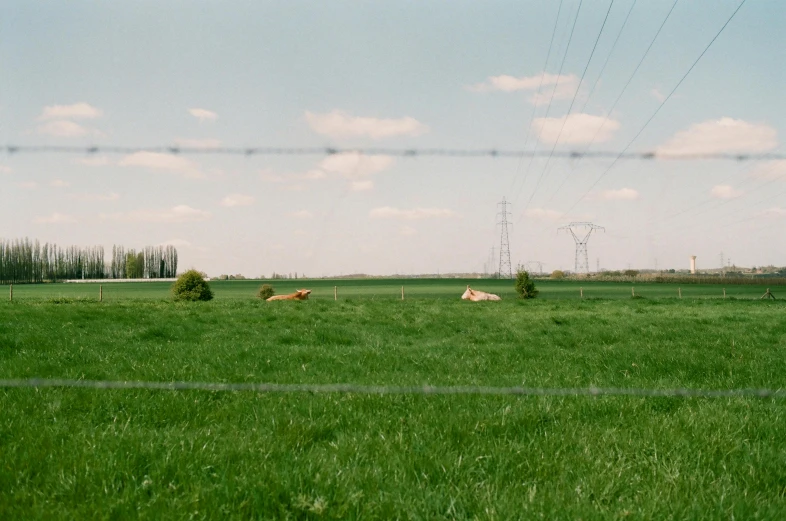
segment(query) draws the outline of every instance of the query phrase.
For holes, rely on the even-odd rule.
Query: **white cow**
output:
[[[493,294],[471,289],[469,285],[461,298],[466,300],[477,301],[492,300],[497,301],[502,299],[497,295]]]

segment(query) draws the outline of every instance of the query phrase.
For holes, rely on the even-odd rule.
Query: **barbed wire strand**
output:
[[[50,379],[30,378],[32,379],[0,379],[0,388],[63,388],[114,389],[120,390],[137,389],[157,390],[246,391],[262,393],[308,393],[325,394],[336,393],[382,395],[504,395],[527,396],[623,396],[646,397],[685,397],[716,398],[723,397],[786,398],[786,390],[762,388],[718,389],[667,388],[663,389],[629,388],[600,388],[596,387],[580,388],[499,387],[479,386],[398,386],[343,384],[287,384],[265,383],[242,383],[129,381]]]
[[[550,152],[543,150],[485,149],[437,148],[352,148],[330,147],[275,147],[271,146],[249,147],[215,147],[133,146],[90,146],[8,145],[0,148],[0,153],[4,152],[10,155],[19,154],[80,154],[88,156],[101,154],[126,155],[145,152],[178,155],[230,155],[243,156],[266,155],[311,156],[324,156],[345,154],[382,155],[400,157],[489,157],[493,158],[546,157]],[[568,159],[585,158],[603,158],[653,160],[719,160],[742,161],[779,160],[786,159],[786,153],[688,153],[680,154],[651,151],[636,151],[628,152],[626,148],[622,151],[581,151],[575,150],[555,151],[553,156]]]

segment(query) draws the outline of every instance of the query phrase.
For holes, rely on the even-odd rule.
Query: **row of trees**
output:
[[[127,251],[121,246],[113,246],[111,263],[106,265],[103,246],[83,247],[72,246],[61,248],[55,244],[43,243],[25,238],[13,240],[0,240],[0,284],[52,282],[69,279],[140,278],[166,278],[175,276],[177,268],[177,250],[172,246],[147,247],[138,253],[132,249]]]

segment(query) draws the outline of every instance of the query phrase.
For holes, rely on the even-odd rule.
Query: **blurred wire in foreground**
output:
[[[714,390],[679,388],[669,389],[605,388],[549,388],[515,387],[453,386],[386,386],[347,384],[299,384],[243,383],[177,382],[72,380],[65,379],[0,379],[0,388],[39,388],[48,387],[102,389],[143,389],[176,391],[183,390],[224,391],[247,391],[263,393],[344,393],[378,395],[498,395],[531,396],[612,396],[720,398],[725,397],[786,398],[786,391],[781,389],[740,389]]]

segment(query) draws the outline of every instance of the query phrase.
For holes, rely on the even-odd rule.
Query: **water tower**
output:
[[[690,257],[690,273],[692,274],[696,274],[696,256],[694,255]]]

